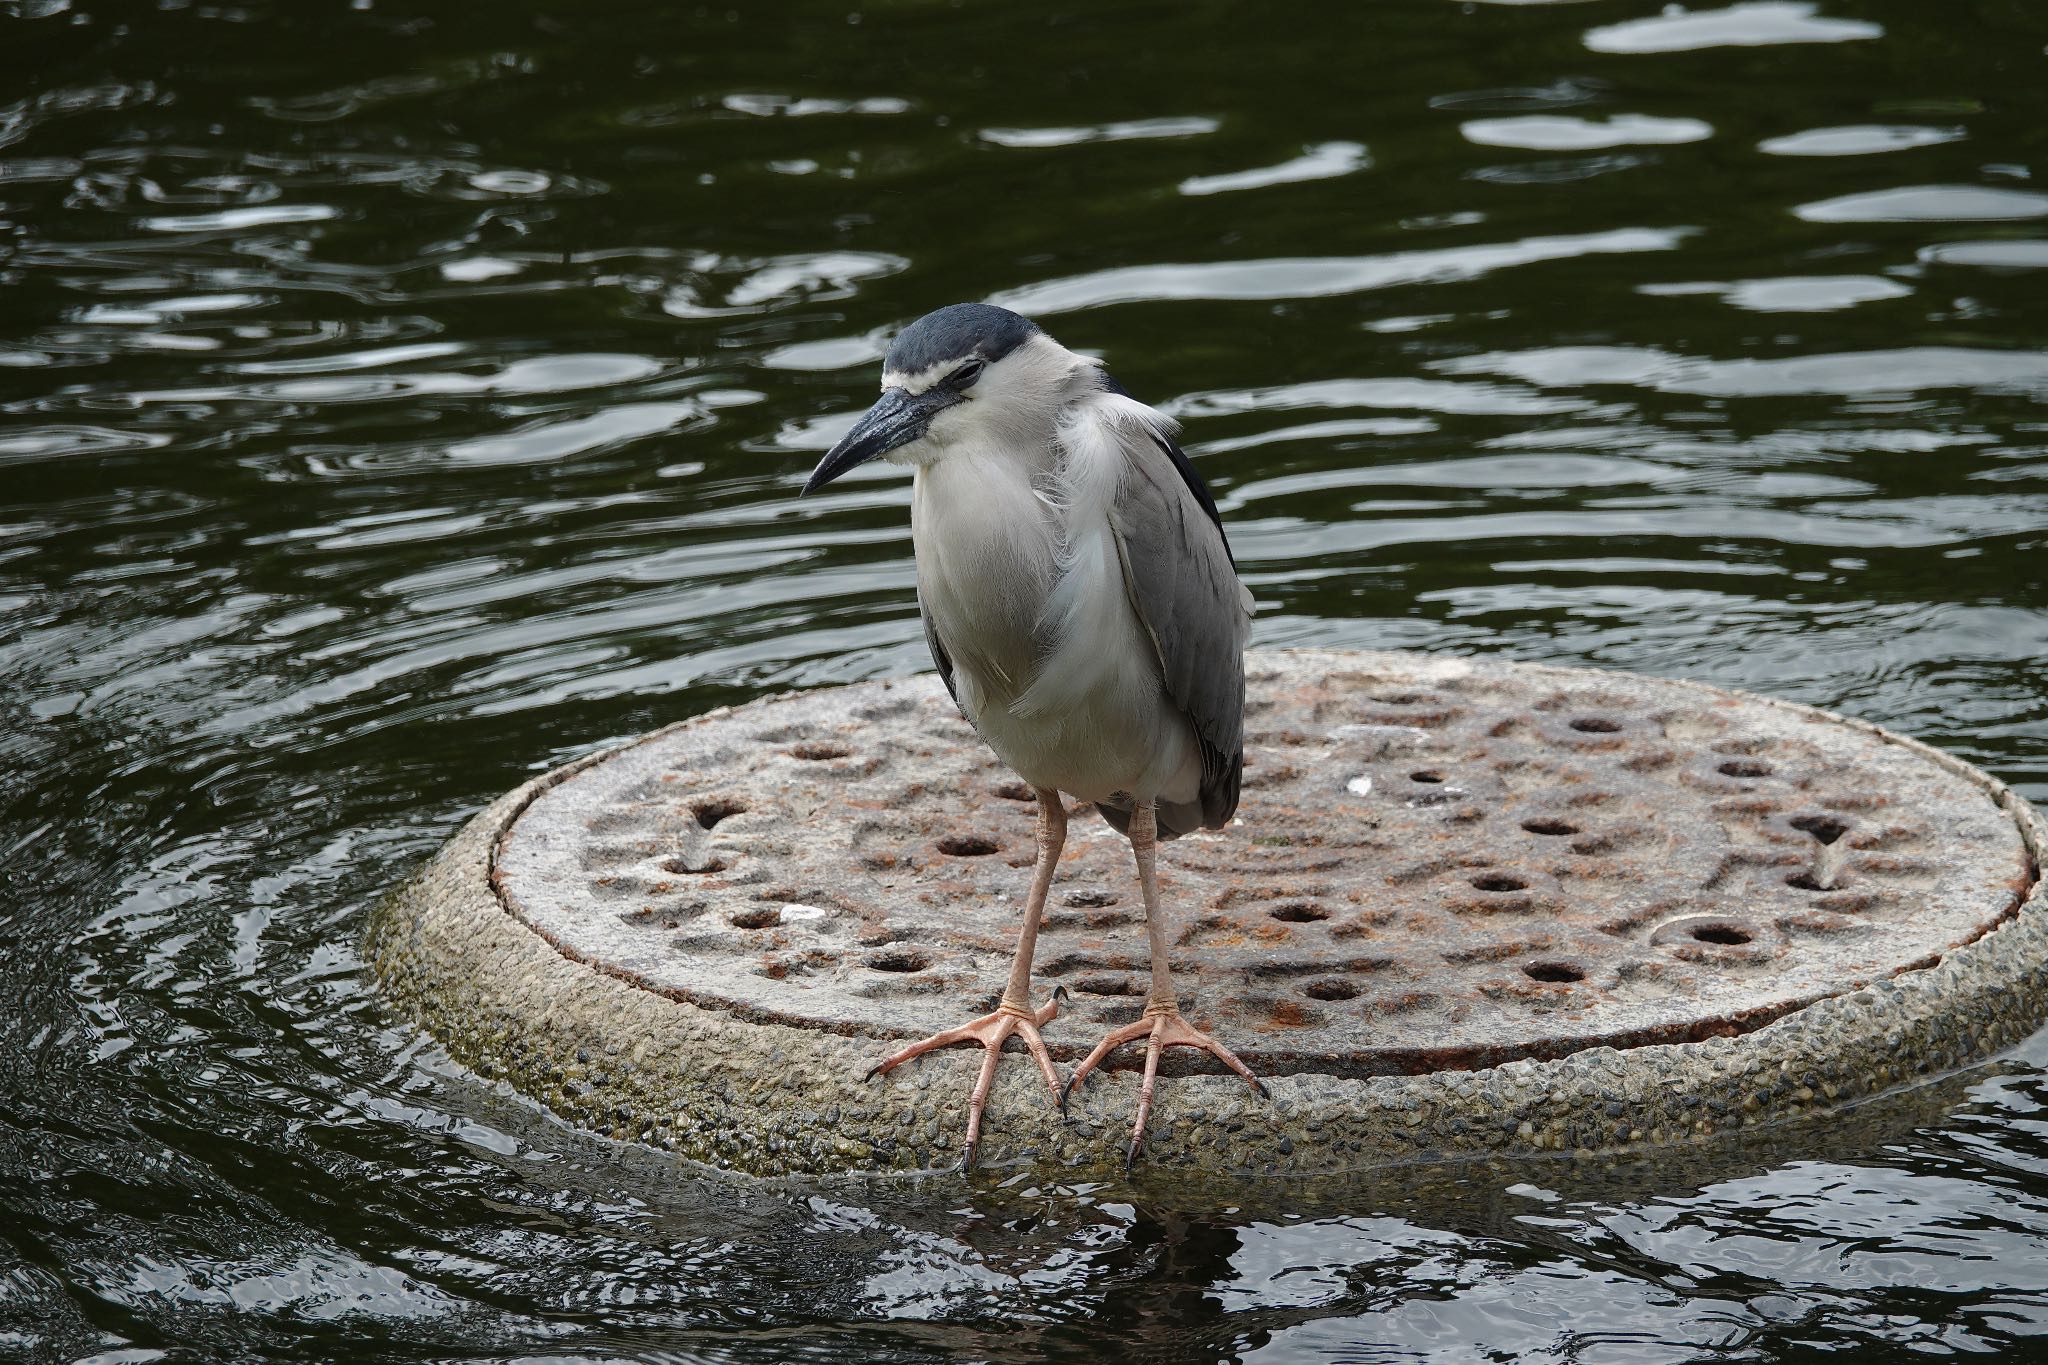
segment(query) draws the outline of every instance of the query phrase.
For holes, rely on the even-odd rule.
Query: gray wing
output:
[[[1130,469],[1110,516],[1131,601],[1157,652],[1168,694],[1187,717],[1199,742],[1202,761],[1200,827],[1221,828],[1237,807],[1243,766],[1244,646],[1248,628],[1249,598],[1236,575],[1233,560],[1212,503],[1186,459],[1168,439],[1149,431],[1124,438]],[[1167,834],[1167,810],[1161,809],[1161,835]]]
[[[920,593],[919,606],[923,629],[928,647],[942,681],[958,707],[959,701],[952,660],[939,640],[930,611],[923,602]]]

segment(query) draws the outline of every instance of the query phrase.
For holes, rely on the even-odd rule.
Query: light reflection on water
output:
[[[652,5],[596,11],[130,7],[24,0],[0,22],[0,852],[0,1356],[51,1358],[1098,1359],[1693,1358],[1847,1345],[2020,1352],[2048,1325],[2048,1056],[2038,1041],[1994,1070],[1823,1126],[1613,1168],[1565,1162],[1352,1176],[1192,1213],[1159,1188],[1037,1187],[1021,1180],[750,1186],[588,1139],[462,1073],[381,1010],[354,951],[366,906],[484,801],[534,771],[678,716],[775,690],[921,669],[900,475],[874,468],[799,503],[802,475],[866,402],[890,328],[956,296],[1027,307],[1182,421],[1262,608],[1257,642],[1464,650],[1698,678],[1841,708],[1930,740],[2048,800],[2048,441],[2040,104],[2031,16],[1886,4],[1393,4],[1298,16],[887,10],[768,16]]]

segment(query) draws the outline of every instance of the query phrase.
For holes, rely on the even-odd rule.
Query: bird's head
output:
[[[1024,316],[993,305],[964,302],[941,308],[915,321],[895,338],[884,359],[881,398],[819,462],[802,491],[810,493],[866,461],[885,456],[910,464],[929,464],[963,441],[980,438],[1044,444],[1077,371],[1094,363],[1060,346]]]

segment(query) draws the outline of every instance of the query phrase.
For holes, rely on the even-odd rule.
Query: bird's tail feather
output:
[[[1204,810],[1200,799],[1184,802],[1158,801],[1155,806],[1157,838],[1162,841],[1171,840],[1207,827]],[[1120,833],[1128,835],[1132,812],[1131,807],[1098,801],[1095,806],[1106,822]]]

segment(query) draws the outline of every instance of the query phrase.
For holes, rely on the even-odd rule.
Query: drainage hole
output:
[[[1583,733],[1617,733],[1622,727],[1618,721],[1603,716],[1587,716],[1573,719],[1570,723],[1570,728]]]
[[[1584,981],[1585,973],[1577,967],[1566,963],[1554,962],[1536,962],[1524,965],[1522,969],[1525,975],[1533,980],[1551,983],[1570,983]]]
[[[1528,885],[1526,881],[1512,876],[1497,874],[1491,874],[1472,879],[1471,885],[1478,890],[1496,893],[1506,893],[1524,890]]]
[[[729,916],[729,922],[735,927],[745,929],[762,929],[774,927],[780,924],[782,913],[779,907],[762,907],[736,912]]]
[[[722,872],[727,865],[721,860],[716,858],[709,859],[699,865],[691,866],[681,857],[666,859],[661,865],[666,871],[677,874],[701,875]]]
[[[1769,764],[1753,759],[1738,759],[1725,762],[1718,766],[1718,772],[1731,777],[1746,778],[1756,778],[1770,775],[1772,770]]]
[[[1329,918],[1329,911],[1319,906],[1305,902],[1292,902],[1278,907],[1270,912],[1272,918],[1291,923],[1306,923],[1320,921]]]
[[[1128,997],[1143,994],[1136,985],[1127,978],[1107,976],[1096,976],[1077,981],[1073,989],[1080,993],[1109,997]]]
[[[974,835],[958,835],[941,838],[936,845],[940,852],[953,856],[970,857],[991,855],[999,851],[998,843],[984,836]]]
[[[1579,833],[1578,827],[1562,821],[1553,819],[1538,819],[1523,822],[1521,828],[1530,833],[1547,836],[1565,836]]]
[[[1752,941],[1752,936],[1747,930],[1731,925],[1702,925],[1692,929],[1691,937],[1698,941],[1713,944],[1734,946],[1747,944]]]
[[[1413,772],[1409,776],[1411,781],[1418,783],[1429,784],[1442,783],[1445,779],[1441,772],[1433,770],[1422,770]]]
[[[1847,831],[1846,823],[1829,815],[1805,815],[1793,819],[1789,822],[1794,827],[1808,833],[1822,845],[1830,845],[1838,841]]]
[[[744,812],[748,807],[743,803],[729,798],[720,798],[696,804],[692,809],[701,828],[711,830],[725,819]]]
[[[1799,889],[1816,892],[1833,890],[1838,888],[1824,885],[1809,871],[1805,871],[1786,877],[1786,885]]]
[[[807,742],[794,745],[787,751],[789,755],[801,760],[820,761],[844,758],[849,756],[851,752],[846,746],[827,742]]]
[[[865,964],[872,970],[888,972],[907,973],[922,971],[930,964],[930,959],[923,953],[911,950],[895,950],[872,955]]]
[[[1009,781],[997,784],[992,789],[994,794],[1002,799],[1019,802],[1036,802],[1036,796],[1032,787],[1020,781]]]
[[[1359,995],[1359,988],[1350,982],[1339,979],[1330,979],[1308,983],[1304,988],[1304,993],[1314,999],[1324,1001],[1341,1001],[1353,999]]]

